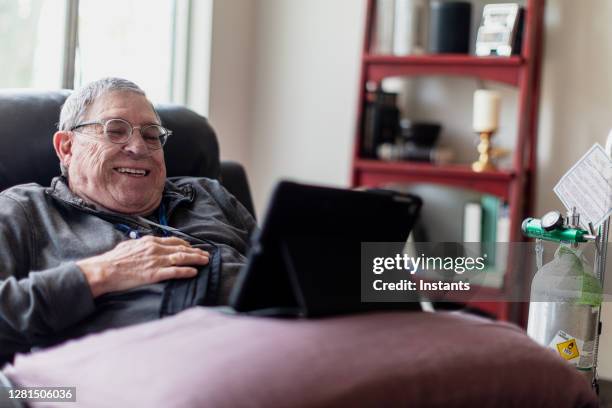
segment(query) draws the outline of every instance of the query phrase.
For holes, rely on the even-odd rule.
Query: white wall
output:
[[[360,56],[363,33],[365,0],[256,0],[256,54],[251,151],[251,175],[256,205],[260,212],[264,209],[271,188],[278,179],[287,177],[300,180],[327,184],[348,185],[353,132],[355,127]]]
[[[237,159],[247,164],[258,213],[263,211],[271,188],[278,179],[287,177],[319,183],[347,185],[355,124],[357,91],[359,79],[359,59],[363,37],[365,0],[216,0],[213,34],[213,64],[211,78],[211,118],[220,136],[224,156]],[[547,0],[545,46],[539,137],[537,215],[561,206],[551,189],[563,173],[595,142],[603,142],[612,122],[612,82],[608,74],[612,60],[612,2],[605,0],[588,0],[588,4],[571,0]],[[612,304],[604,305],[604,334],[601,339],[600,366],[602,377],[612,379]],[[505,117],[516,115],[510,111]]]
[[[246,166],[248,172],[251,161],[251,145],[254,139],[252,122],[253,102],[253,69],[256,55],[254,51],[255,40],[254,33],[255,22],[254,15],[256,2],[252,0],[214,0],[213,5],[213,17],[210,78],[210,95],[209,118],[219,138],[222,159],[236,160]]]
[[[353,138],[356,120],[358,82],[365,15],[365,0],[214,0],[211,55],[209,118],[219,137],[222,158],[239,161],[246,167],[258,214],[264,211],[271,189],[277,180],[288,177],[317,183],[348,185]]]

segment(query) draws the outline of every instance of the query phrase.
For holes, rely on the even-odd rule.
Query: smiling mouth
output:
[[[150,170],[132,168],[120,167],[118,168],[114,168],[113,170],[121,174],[133,177],[145,177],[149,175],[150,174]]]

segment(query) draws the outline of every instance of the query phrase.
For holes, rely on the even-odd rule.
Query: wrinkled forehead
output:
[[[149,100],[143,95],[136,92],[122,90],[118,91],[112,91],[106,92],[99,96],[90,103],[85,112],[84,120],[101,120],[115,118],[120,118],[136,124],[141,123],[156,123],[161,124],[160,117]]]

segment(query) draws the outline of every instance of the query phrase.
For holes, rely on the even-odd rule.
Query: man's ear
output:
[[[73,141],[73,136],[72,132],[66,131],[57,131],[53,137],[53,145],[57,155],[61,163],[66,167],[68,167],[70,163],[72,155]]]

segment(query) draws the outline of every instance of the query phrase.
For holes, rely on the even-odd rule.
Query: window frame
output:
[[[213,0],[173,0],[173,17],[171,62],[168,93],[171,102],[185,105],[205,116],[209,114],[210,80]],[[76,78],[76,63],[78,46],[79,16],[79,6],[80,0],[65,0],[65,25],[63,59],[61,86],[66,89],[74,89]],[[195,18],[200,24],[193,24]],[[203,30],[202,25],[208,26]]]

